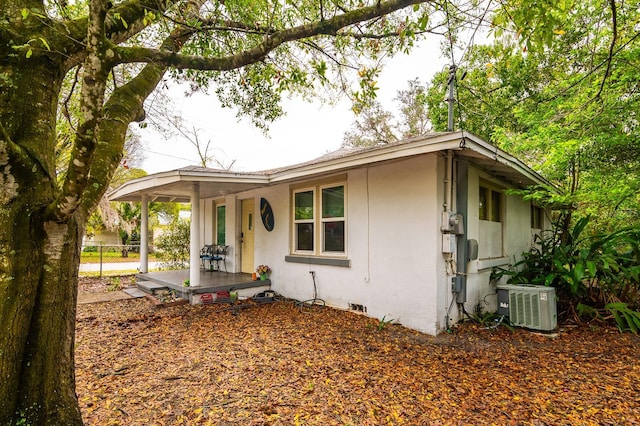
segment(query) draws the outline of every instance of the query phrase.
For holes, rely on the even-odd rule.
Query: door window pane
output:
[[[216,240],[217,244],[224,245],[226,238],[226,227],[225,223],[226,213],[226,206],[217,206],[216,211]]]
[[[531,208],[531,228],[537,229],[541,229],[543,228],[544,220],[544,212],[542,208],[532,205]]]
[[[501,194],[495,191],[491,191],[491,221],[496,222],[501,222]]]
[[[482,220],[487,220],[488,218],[488,211],[487,198],[488,189],[483,187],[479,187],[479,219]]]
[[[479,217],[480,221],[479,232],[479,258],[483,259],[496,258],[503,256],[503,231],[502,216],[503,212],[502,202],[503,196],[500,190],[483,186],[479,186]]]

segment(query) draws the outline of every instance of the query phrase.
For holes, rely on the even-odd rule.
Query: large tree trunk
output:
[[[0,93],[0,231],[0,353],[0,424],[48,424],[71,425],[82,424],[75,391],[73,354],[79,244],[85,213],[78,212],[63,223],[54,223],[43,215],[56,195],[55,154],[55,122],[57,102],[64,73],[63,65],[46,56],[28,58],[13,54],[0,67],[0,74],[9,78],[2,81]]]
[[[4,210],[0,220],[0,228],[6,230],[1,239],[2,255],[2,284],[0,288],[0,316],[3,326],[0,346],[5,351],[0,358],[0,424],[46,424],[73,425],[82,424],[75,393],[74,364],[73,355],[79,242],[82,231],[75,218],[67,224],[44,222],[38,211],[27,215],[28,203],[18,202],[9,210]]]
[[[7,69],[14,78],[0,92],[0,255],[0,416],[0,424],[61,425],[81,425],[82,421],[75,390],[74,362],[75,319],[80,245],[88,213],[100,200],[121,158],[128,123],[143,117],[142,104],[161,79],[165,68],[148,64],[139,75],[114,91],[101,112],[102,122],[98,129],[96,139],[100,141],[92,158],[89,184],[84,191],[73,195],[82,198],[74,213],[56,221],[49,213],[60,192],[55,171],[55,114],[64,70],[63,66],[42,58],[27,61],[19,59],[3,68],[0,64],[0,74]]]
[[[12,245],[2,247],[16,254],[8,265],[14,276],[7,286],[2,287],[2,298],[5,302],[0,313],[4,324],[7,320],[13,325],[2,338],[12,341],[1,343],[12,352],[5,354],[0,361],[3,380],[0,410],[2,414],[0,424],[31,424],[81,425],[82,421],[75,393],[74,360],[74,334],[77,293],[77,273],[79,261],[79,245],[83,229],[75,218],[66,225],[42,221],[38,214],[27,215],[18,214],[13,224],[9,224],[3,219],[0,224],[5,229],[12,229]]]

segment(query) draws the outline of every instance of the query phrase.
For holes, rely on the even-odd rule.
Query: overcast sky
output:
[[[282,118],[271,124],[268,137],[252,126],[248,120],[238,121],[233,110],[219,108],[215,97],[200,94],[184,97],[182,89],[172,90],[174,114],[180,115],[188,128],[197,127],[201,141],[211,140],[214,154],[219,161],[226,165],[235,160],[232,170],[243,171],[255,171],[290,165],[313,159],[340,147],[345,133],[350,127],[354,119],[350,102],[346,99],[333,106],[295,100],[286,100],[283,106],[287,114]],[[393,100],[397,91],[407,87],[407,81],[417,77],[424,83],[429,82],[434,74],[448,66],[449,61],[440,55],[438,39],[432,38],[429,43],[425,43],[409,55],[400,54],[390,60],[378,82],[378,99],[387,110],[397,111],[397,105]],[[142,167],[149,174],[199,164],[196,148],[181,138],[165,140],[149,129],[142,132],[145,160]],[[209,167],[216,167],[210,162]]]

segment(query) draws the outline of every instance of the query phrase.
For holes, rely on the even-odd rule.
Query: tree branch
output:
[[[339,35],[359,40],[367,39],[376,40],[381,40],[394,37],[398,37],[398,33],[389,33],[379,34],[363,32],[358,33],[342,33]],[[414,32],[415,35],[434,34],[439,35],[443,35],[447,32],[439,33],[435,30],[440,27],[444,27],[444,23],[431,28],[419,31]]]
[[[110,70],[105,64],[107,43],[106,43],[104,22],[107,14],[108,0],[93,0],[90,4],[89,20],[87,36],[87,56],[83,66],[83,83],[81,91],[81,122],[75,135],[74,145],[71,154],[66,176],[60,193],[47,209],[47,216],[54,221],[61,223],[67,220],[76,210],[80,203],[80,196],[86,188],[96,143],[96,131],[101,119],[102,107],[108,74]]]
[[[75,131],[76,130],[73,123],[71,118],[71,114],[69,110],[69,103],[74,92],[78,79],[81,68],[77,66],[76,70],[71,87],[68,92],[68,94],[65,98],[62,103],[63,104],[63,108],[62,112],[65,118],[69,124],[70,128]]]
[[[612,14],[612,39],[609,47],[608,56],[606,60],[606,65],[605,73],[601,82],[599,89],[597,93],[594,97],[594,99],[598,99],[602,93],[604,89],[605,84],[609,76],[611,71],[611,67],[614,54],[615,45],[617,41],[617,10],[615,0],[609,0],[609,3]]]
[[[123,155],[123,149],[129,124],[140,119],[144,114],[143,106],[146,99],[154,90],[163,77],[167,67],[152,63],[145,66],[140,73],[125,84],[115,89],[105,104],[103,110],[103,119],[97,130],[97,138],[99,142],[96,147],[87,188],[83,194],[81,207],[86,213],[95,207],[106,191],[111,180]],[[193,31],[187,28],[177,28],[163,43],[162,48],[171,51],[179,51]]]
[[[340,60],[332,55],[323,48],[312,41],[303,41],[302,43],[307,46],[317,51],[321,54],[325,56],[334,63],[339,66],[342,67],[354,69],[358,68],[349,64],[340,62]]]
[[[164,1],[154,0],[129,0],[109,10],[104,23],[105,29],[105,37],[109,39],[116,44],[123,42],[147,27],[143,22],[146,11],[155,11],[163,13],[173,6],[180,4],[182,0],[168,0]],[[81,54],[79,61],[84,60],[84,52],[86,48],[86,39],[89,21],[86,16],[60,24],[62,28],[57,29],[56,33],[61,34],[65,42],[62,46],[57,46],[53,50],[66,52],[69,56]]]
[[[219,71],[236,69],[261,60],[270,52],[284,43],[320,35],[336,35],[338,30],[348,26],[394,12],[410,5],[423,3],[429,0],[391,0],[384,2],[380,2],[375,5],[351,11],[324,21],[315,22],[278,31],[264,37],[262,42],[254,47],[234,55],[216,58],[207,58],[199,56],[178,54],[155,49],[136,47],[121,47],[115,48],[117,53],[116,63],[153,62],[180,69],[210,70]]]

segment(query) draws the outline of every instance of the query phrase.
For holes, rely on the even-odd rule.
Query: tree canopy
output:
[[[530,18],[548,5],[534,5],[527,9],[506,9],[513,19],[504,21],[505,15],[493,15],[491,31],[498,36],[484,44],[468,44],[482,24],[443,44],[445,53],[451,56],[456,68],[455,129],[467,130],[495,144],[520,158],[562,189],[565,195],[542,199],[539,193],[530,194],[540,202],[549,201],[569,212],[564,226],[567,230],[572,214],[582,217],[592,216],[589,227],[609,232],[622,226],[640,223],[640,214],[637,207],[640,203],[640,149],[638,129],[640,34],[636,26],[640,15],[637,1],[620,3],[592,1],[576,3],[559,2],[556,10],[552,9],[547,23]],[[438,72],[421,92],[416,91],[416,81],[409,82],[407,89],[398,94],[405,96],[397,118],[377,104],[362,110],[352,129],[344,136],[347,145],[369,145],[411,135],[397,130],[403,125],[407,128],[420,116],[436,131],[446,131],[448,123],[447,98],[449,71]],[[527,37],[533,30],[541,36],[534,39]]]
[[[544,48],[535,49],[515,43],[513,39],[502,38],[487,46],[476,46],[470,49],[468,63],[462,64],[458,73],[458,123],[461,128],[474,132],[526,161],[546,177],[559,185],[569,196],[569,208],[581,217],[593,215],[592,224],[601,230],[610,231],[640,221],[637,207],[640,202],[640,178],[638,118],[640,79],[637,71],[640,64],[640,35],[637,24],[640,14],[638,1],[619,3],[592,1],[575,3],[564,19],[558,23]],[[444,110],[439,101],[443,95],[440,83],[446,76],[440,75],[435,78],[429,98],[430,116],[436,129],[442,130],[445,125]]]
[[[399,116],[396,118],[393,112],[386,110],[379,101],[375,100],[362,108],[356,110],[356,117],[351,130],[346,132],[344,136],[343,145],[355,147],[362,146],[370,146],[389,143],[401,139],[421,135],[432,129],[428,118],[426,88],[418,79],[408,81],[408,89],[398,91],[395,100],[399,106]]]

